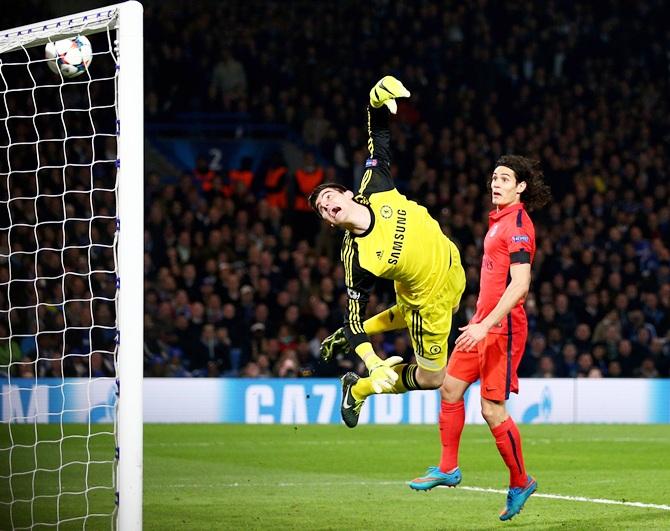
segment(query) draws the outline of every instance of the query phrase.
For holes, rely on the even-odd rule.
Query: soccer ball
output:
[[[45,47],[45,57],[50,60],[47,63],[50,69],[55,73],[60,73],[65,78],[73,78],[79,76],[87,70],[92,60],[93,54],[91,44],[87,37],[83,36],[78,36],[70,39],[65,39],[47,43]]]

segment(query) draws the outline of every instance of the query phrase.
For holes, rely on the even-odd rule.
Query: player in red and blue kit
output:
[[[519,513],[527,499],[537,488],[536,480],[526,473],[519,430],[504,406],[511,392],[518,393],[517,369],[524,351],[528,332],[526,315],[523,306],[530,285],[532,264],[536,248],[534,226],[526,211],[540,208],[550,200],[550,192],[538,163],[524,157],[511,155],[500,158],[488,183],[495,210],[489,214],[489,229],[484,240],[484,254],[481,267],[480,290],[475,314],[468,325],[462,328],[447,367],[447,373],[441,391],[441,409],[439,418],[442,452],[439,465],[428,469],[427,474],[410,482],[410,487],[416,490],[428,490],[438,485],[455,486],[462,480],[458,462],[458,448],[465,420],[464,393],[472,383],[480,380],[482,414],[495,438],[496,445],[511,474],[506,506],[500,515],[500,520],[507,520]]]

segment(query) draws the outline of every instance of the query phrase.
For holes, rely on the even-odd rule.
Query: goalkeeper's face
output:
[[[334,226],[343,226],[348,223],[352,209],[356,204],[353,200],[353,192],[349,190],[344,191],[333,188],[324,188],[319,194],[316,200],[315,204],[317,212],[325,221]]]

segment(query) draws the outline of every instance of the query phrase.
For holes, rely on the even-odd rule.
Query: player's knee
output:
[[[423,370],[419,367],[417,374],[417,379],[422,389],[430,390],[431,389],[436,389],[441,386],[444,379],[444,371],[427,371]]]
[[[455,377],[447,373],[446,373],[442,384],[440,390],[441,399],[448,403],[456,403],[463,400],[464,395],[470,385],[470,383]]]
[[[441,399],[449,403],[454,403],[458,402],[463,399],[463,394],[460,389],[455,388],[454,386],[445,381],[440,387],[440,391]]]
[[[486,400],[482,400],[482,408],[481,410],[482,416],[489,426],[496,426],[502,423],[506,419],[507,414],[504,403],[498,403]]]
[[[490,408],[483,405],[482,408],[481,412],[482,416],[486,422],[490,425],[495,421],[495,415],[494,411]]]

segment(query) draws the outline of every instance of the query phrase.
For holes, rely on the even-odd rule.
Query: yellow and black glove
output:
[[[374,85],[370,92],[370,103],[373,108],[378,108],[385,104],[392,114],[396,114],[397,110],[396,98],[406,97],[410,97],[410,93],[399,80],[392,76],[385,76]]]
[[[398,379],[398,374],[394,371],[393,367],[403,362],[403,358],[399,356],[392,356],[387,359],[383,360],[374,355],[375,360],[366,360],[366,366],[368,367],[369,375],[374,392],[378,394],[391,391]]]
[[[344,328],[340,328],[322,341],[320,348],[320,353],[321,359],[327,362],[331,361],[334,358],[341,354],[348,354],[353,352],[344,334]]]

